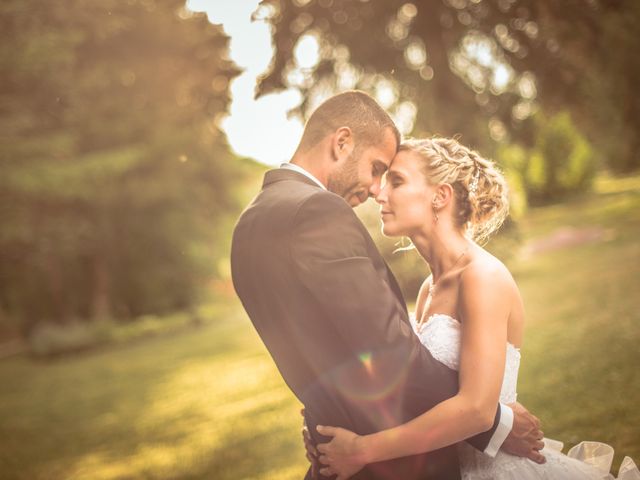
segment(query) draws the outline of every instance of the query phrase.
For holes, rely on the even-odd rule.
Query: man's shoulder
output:
[[[277,183],[265,186],[245,209],[239,217],[234,230],[234,236],[241,231],[249,235],[277,235],[292,230],[296,225],[322,223],[333,223],[334,227],[346,223],[358,222],[357,217],[346,201],[338,195],[308,183],[292,180],[285,180]]]
[[[325,217],[332,218],[343,221],[355,221],[360,222],[352,207],[343,198],[336,194],[325,191],[320,191],[307,197],[299,203],[297,210],[297,217],[310,217],[315,218]]]
[[[256,197],[250,206],[260,209],[265,209],[272,213],[280,211],[285,211],[293,215],[300,211],[324,209],[328,211],[337,211],[348,212],[353,215],[352,209],[344,199],[338,195],[326,190],[310,184],[294,180],[286,180],[275,184],[266,186]]]

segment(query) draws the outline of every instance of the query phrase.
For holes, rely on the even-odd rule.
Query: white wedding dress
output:
[[[616,478],[609,473],[613,457],[613,449],[608,445],[596,442],[583,442],[571,449],[567,455],[561,454],[562,442],[545,439],[545,448],[542,452],[547,460],[545,464],[540,465],[528,459],[507,454],[500,450],[493,459],[465,443],[458,444],[461,470],[463,480],[581,480],[612,480]],[[414,330],[422,342],[429,350],[435,359],[455,370],[459,370],[461,324],[455,319],[445,314],[435,314],[430,317],[428,321],[418,328],[414,318],[411,319]],[[515,402],[518,372],[520,363],[520,350],[508,343],[504,377],[499,402],[506,404]],[[640,480],[640,472],[630,457],[625,457],[619,471],[618,480]]]

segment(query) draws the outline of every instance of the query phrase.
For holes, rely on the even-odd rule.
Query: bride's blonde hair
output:
[[[508,189],[505,178],[493,162],[482,157],[476,152],[460,144],[456,139],[439,137],[425,139],[405,139],[399,147],[399,151],[409,151],[415,153],[424,161],[423,171],[430,185],[446,183],[452,186],[455,197],[454,221],[469,237],[478,242],[486,241],[503,223],[508,214],[509,208]]]

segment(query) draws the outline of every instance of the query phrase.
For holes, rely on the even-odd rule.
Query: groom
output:
[[[290,163],[266,173],[262,190],[241,215],[233,235],[231,259],[233,284],[250,318],[291,390],[305,406],[305,418],[314,442],[325,441],[315,430],[317,424],[340,426],[364,435],[406,422],[457,393],[457,374],[434,359],[411,329],[404,300],[395,279],[367,231],[351,209],[378,193],[382,176],[390,164],[400,143],[400,134],[387,113],[366,93],[351,90],[328,99],[309,118],[299,145]],[[516,404],[515,413],[507,406],[497,405],[493,428],[466,441],[492,457],[500,448],[542,463],[539,422],[522,407]],[[353,478],[360,479],[460,479],[456,447],[452,446],[430,453],[369,465]]]

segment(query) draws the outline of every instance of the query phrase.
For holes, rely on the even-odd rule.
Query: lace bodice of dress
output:
[[[435,359],[455,370],[459,371],[460,355],[461,323],[449,315],[441,314],[433,314],[427,322],[418,327],[414,318],[412,318],[412,325],[422,344],[426,346]],[[515,402],[517,397],[517,380],[520,361],[520,350],[507,342],[506,349],[506,361],[502,387],[500,397],[500,403],[507,404]]]

